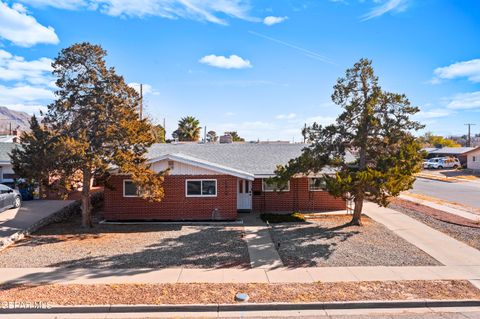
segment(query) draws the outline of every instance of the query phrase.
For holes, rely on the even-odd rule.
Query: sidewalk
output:
[[[283,267],[283,264],[271,238],[271,236],[268,227],[260,218],[258,214],[254,213],[249,213],[248,215],[242,216],[244,222],[245,240],[246,241],[250,258],[250,263],[252,268],[274,269],[273,268]]]
[[[230,268],[208,269],[193,269],[177,268],[155,269],[101,269],[37,268],[3,268],[0,283],[21,284],[38,284],[42,283],[57,284],[148,284],[179,283],[304,283],[327,282],[376,281],[399,280],[470,280],[480,284],[480,266],[426,266],[394,267],[375,266],[371,267],[324,267],[263,269],[234,269]]]
[[[19,239],[23,236],[41,227],[42,222],[56,212],[74,202],[70,200],[65,201],[59,200],[36,200],[23,202],[21,207],[17,209],[11,209],[0,213],[0,251],[8,246],[14,241]]]
[[[444,265],[449,266],[480,266],[480,251],[461,242],[414,219],[406,215],[392,209],[380,207],[376,204],[369,202],[364,202],[364,213],[376,221],[382,224],[399,236],[421,249]]]

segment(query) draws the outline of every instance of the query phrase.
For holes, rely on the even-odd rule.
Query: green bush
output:
[[[305,216],[301,213],[295,212],[296,213],[284,214],[279,214],[265,213],[260,215],[260,218],[265,222],[273,223],[292,222],[305,222],[306,220]]]

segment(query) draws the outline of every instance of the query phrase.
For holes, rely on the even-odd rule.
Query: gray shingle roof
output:
[[[280,143],[276,144],[251,143],[215,144],[207,144],[180,143],[176,144],[155,144],[151,147],[147,156],[150,159],[166,155],[181,154],[189,156],[213,163],[229,167],[256,175],[269,175],[273,174],[278,164],[285,165],[291,159],[299,156],[306,144],[294,144]]]
[[[0,143],[0,162],[10,162],[10,158],[9,155],[14,147],[15,147],[19,144],[12,143],[8,143],[2,142],[4,143]]]
[[[474,147],[445,147],[441,148],[438,148],[432,151],[429,151],[430,154],[444,154],[459,155],[465,153],[474,149]]]

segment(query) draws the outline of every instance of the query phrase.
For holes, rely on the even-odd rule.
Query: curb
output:
[[[449,183],[455,183],[460,182],[458,179],[446,178],[434,176],[428,175],[417,175],[414,177],[423,179],[439,181]]]
[[[84,306],[58,306],[50,308],[22,308],[10,309],[0,308],[0,314],[66,314],[84,314],[107,313],[140,313],[147,312],[152,313],[189,312],[193,313],[206,312],[227,312],[250,311],[271,311],[294,310],[332,310],[336,309],[343,310],[347,309],[351,310],[356,309],[423,308],[454,307],[480,307],[480,300],[410,300],[405,301],[365,301],[343,302],[305,303],[273,303],[217,304],[167,305],[106,305]]]

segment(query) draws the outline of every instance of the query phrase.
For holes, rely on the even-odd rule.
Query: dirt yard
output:
[[[243,227],[199,226],[159,225],[114,225],[96,224],[92,230],[83,231],[78,220],[53,224],[43,228],[34,234],[18,242],[0,253],[0,267],[68,267],[91,268],[153,268],[176,267],[199,268],[234,267],[249,267],[249,261],[248,249],[245,242],[242,238]]]
[[[18,302],[46,302],[51,305],[89,305],[112,304],[187,304],[198,303],[209,304],[216,303],[225,304],[234,303],[234,297],[237,292],[246,292],[250,297],[249,302],[256,303],[279,302],[289,302],[293,303],[308,302],[352,301],[363,300],[403,300],[422,299],[441,300],[464,299],[480,299],[480,291],[474,287],[467,281],[388,281],[384,282],[354,282],[332,283],[294,284],[161,284],[141,285],[135,284],[113,285],[54,285],[32,286],[0,286],[0,300],[14,300]]]
[[[271,234],[280,256],[285,266],[291,267],[338,266],[415,266],[440,265],[440,263],[421,250],[394,234],[382,225],[365,216],[362,217],[364,225],[360,227],[348,225],[352,216],[324,216],[314,220],[309,219],[307,223],[294,223],[274,224],[271,229]]]

